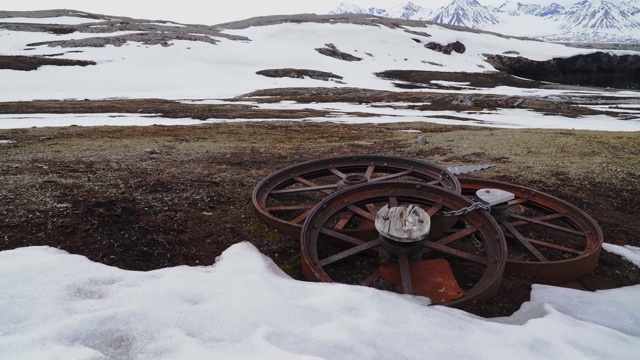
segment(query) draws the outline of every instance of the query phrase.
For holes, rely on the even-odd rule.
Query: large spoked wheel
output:
[[[293,237],[299,237],[302,224],[316,205],[325,198],[338,190],[362,183],[373,183],[386,180],[408,180],[422,182],[455,192],[460,193],[460,186],[456,177],[447,170],[426,162],[402,157],[370,155],[334,157],[301,163],[280,170],[264,178],[255,188],[252,197],[253,204],[260,219],[269,226]],[[360,230],[371,230],[374,223],[364,222]]]
[[[603,240],[602,230],[591,217],[571,204],[550,195],[528,188],[498,181],[469,178],[460,178],[463,194],[471,198],[478,190],[489,188],[503,190],[514,194],[516,198],[508,202],[508,212],[497,218],[507,240],[508,252],[507,271],[525,274],[537,282],[549,284],[563,284],[574,280],[593,271],[597,264]]]
[[[385,206],[393,208],[416,204],[431,216],[432,227],[437,227],[444,217],[432,216],[443,211],[458,210],[469,206],[473,203],[465,197],[434,186],[409,181],[385,181],[357,185],[335,193],[322,201],[312,210],[304,223],[301,234],[302,267],[306,278],[312,281],[348,283],[418,295],[428,294],[433,302],[449,306],[460,306],[492,298],[499,289],[507,257],[505,239],[494,219],[485,210],[476,210],[453,218],[456,224],[441,233],[426,238],[419,248],[405,248],[397,254],[390,254],[379,235],[364,239],[356,238],[337,230],[350,227],[358,227],[360,222],[374,222],[377,211]],[[443,292],[450,295],[437,299]],[[393,277],[394,267],[397,277]],[[430,295],[435,294],[436,300]]]

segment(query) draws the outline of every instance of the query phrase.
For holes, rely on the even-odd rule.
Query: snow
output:
[[[61,16],[60,17],[42,18],[13,17],[9,17],[5,18],[0,17],[0,23],[8,22],[17,23],[40,24],[50,24],[73,25],[88,23],[103,22],[103,20],[99,20],[83,17]]]
[[[637,266],[640,266],[640,248],[628,245],[622,246],[611,244],[604,244],[603,247],[606,251],[625,257],[627,259]]]
[[[484,319],[459,310],[439,306],[427,307],[422,299],[358,286],[302,282],[291,279],[248,242],[230,246],[211,266],[169,268],[146,272],[126,271],[92,262],[83,257],[48,247],[30,247],[0,252],[0,308],[0,358],[5,360],[52,359],[330,359],[471,359],[636,359],[640,348],[640,285],[592,293],[534,284],[530,301],[511,317]]]
[[[118,47],[111,46],[65,49],[57,47],[36,46],[25,52],[29,44],[43,41],[81,39],[86,37],[118,35],[111,33],[96,34],[78,33],[60,35],[0,30],[0,52],[7,55],[41,55],[57,53],[63,58],[95,61],[98,65],[82,67],[43,66],[36,71],[0,71],[3,83],[12,85],[0,87],[0,101],[131,98],[198,99],[222,99],[234,97],[260,89],[284,87],[354,87],[398,92],[392,82],[378,78],[374,73],[391,69],[460,72],[485,72],[494,70],[483,58],[487,48],[496,53],[514,51],[535,61],[596,51],[536,41],[507,38],[495,35],[456,31],[435,25],[424,28],[407,26],[408,30],[427,32],[433,36],[428,39],[443,44],[460,41],[467,46],[465,54],[446,55],[426,49],[411,39],[420,36],[406,32],[402,29],[348,24],[288,23],[276,25],[224,31],[230,34],[248,37],[252,41],[233,41],[221,37],[218,45],[189,41],[173,41],[170,47],[153,46],[130,42]],[[637,119],[621,120],[611,116],[600,116],[575,119],[548,116],[537,122],[534,113],[518,110],[478,114],[400,110],[381,105],[376,108],[351,104],[326,104],[308,105],[283,103],[274,105],[282,109],[307,108],[337,110],[332,122],[370,122],[425,121],[444,123],[524,128],[528,127],[639,131]],[[120,125],[181,124],[202,123],[191,119],[174,120],[128,114],[115,117],[111,114],[89,115],[68,114],[45,116],[0,116],[0,128],[16,128],[36,126],[95,125]],[[464,83],[433,81],[443,86],[466,86],[458,93],[515,96],[601,96],[601,90],[581,91],[501,87],[482,89],[473,88]],[[260,70],[286,67],[327,71],[343,76],[343,83],[310,79],[270,78],[255,74]],[[319,54],[315,49],[332,42],[338,49],[363,58],[360,62],[342,61]],[[635,99],[640,98],[638,91],[609,91],[608,96]],[[353,118],[349,112],[366,111],[378,116],[368,118]],[[436,93],[448,90],[428,89],[422,91]],[[70,16],[59,21],[73,23]],[[450,120],[450,116],[459,116],[462,120]],[[434,67],[430,62],[444,65]],[[220,119],[208,119],[214,123]]]

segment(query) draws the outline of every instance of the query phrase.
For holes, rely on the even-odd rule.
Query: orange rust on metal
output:
[[[464,294],[457,282],[449,264],[445,259],[432,259],[428,260],[411,261],[409,264],[411,276],[411,282],[413,290],[413,294],[430,298],[433,305],[461,298]],[[379,274],[387,281],[396,286],[396,291],[402,293],[402,283],[400,269],[398,263],[389,263],[379,266]]]

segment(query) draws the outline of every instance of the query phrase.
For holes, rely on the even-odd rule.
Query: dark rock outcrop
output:
[[[8,56],[0,55],[0,69],[27,71],[37,70],[41,66],[47,65],[64,66],[81,66],[96,65],[96,62],[92,61],[50,58],[45,56]]]
[[[449,55],[453,52],[457,53],[462,54],[466,51],[466,46],[457,40],[456,42],[444,45],[438,43],[432,42],[425,44],[425,47],[432,50],[440,52],[444,54]]]
[[[304,69],[285,68],[281,69],[269,69],[258,71],[257,74],[269,77],[278,78],[288,77],[291,78],[299,78],[301,79],[307,77],[318,80],[328,81],[332,79],[341,80],[342,78],[341,76],[328,72],[314,70]]]
[[[335,58],[340,60],[349,61],[360,61],[363,59],[341,51],[337,49],[335,45],[331,43],[327,43],[324,48],[316,48],[315,50],[324,55]]]
[[[620,56],[603,52],[596,52],[591,54],[579,55],[567,58],[556,58],[545,61],[532,60],[520,56],[516,57],[499,55],[485,55],[487,61],[498,70],[520,77],[536,80],[578,85],[636,89],[640,88],[640,55],[624,55]]]

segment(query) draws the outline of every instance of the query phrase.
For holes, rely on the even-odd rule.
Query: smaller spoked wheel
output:
[[[293,165],[278,171],[264,178],[254,189],[252,201],[259,218],[269,226],[293,237],[298,237],[303,223],[315,206],[326,197],[338,191],[355,185],[390,180],[406,180],[422,182],[455,192],[460,193],[460,187],[457,178],[447,170],[427,162],[403,157],[372,155],[356,155],[320,159]],[[373,223],[363,222],[361,230],[371,230]]]
[[[597,264],[603,240],[602,230],[591,217],[576,207],[556,197],[528,188],[499,181],[469,178],[460,178],[463,195],[473,199],[477,191],[483,189],[497,189],[513,193],[515,198],[507,203],[502,214],[496,214],[492,211],[506,237],[508,249],[507,271],[524,274],[538,282],[555,285],[570,282],[593,271]]]
[[[464,197],[441,188],[410,181],[382,181],[357,185],[335,193],[322,201],[311,212],[304,223],[301,234],[302,267],[306,278],[313,281],[346,283],[429,297],[433,303],[451,306],[460,306],[492,298],[499,289],[506,261],[506,243],[503,235],[494,219],[485,210],[475,210],[456,217],[442,216],[443,212],[462,209],[471,206],[472,202]],[[411,209],[417,206],[430,216],[431,232],[417,244],[397,244],[376,233],[368,238],[356,238],[339,230],[351,227],[358,227],[360,222],[374,222],[379,209],[397,208]]]

